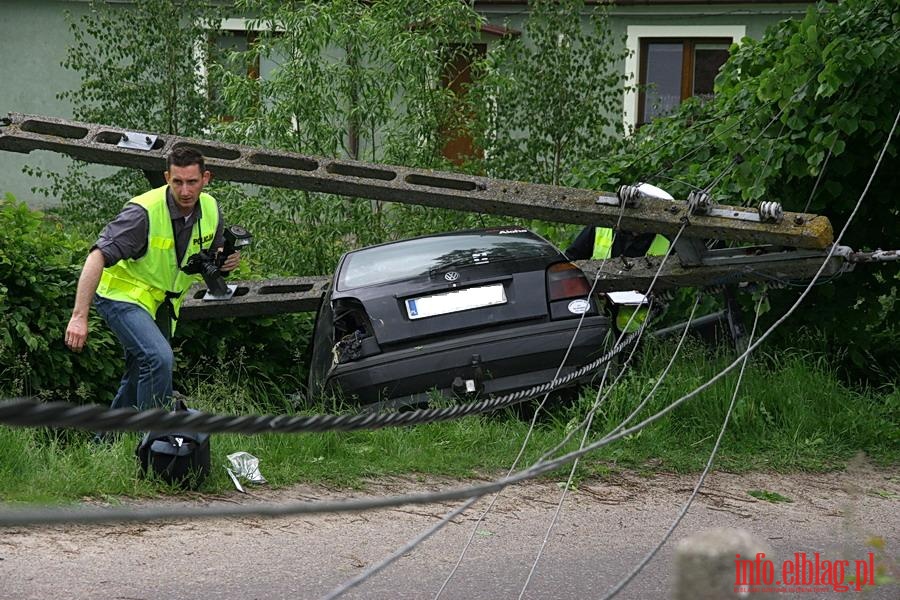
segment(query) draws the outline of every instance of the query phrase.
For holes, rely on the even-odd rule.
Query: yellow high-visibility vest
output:
[[[617,327],[621,330],[630,333],[638,330],[647,318],[648,312],[647,307],[639,306],[632,307],[620,305],[616,319]],[[610,259],[614,238],[614,231],[610,228],[596,227],[592,260]],[[656,234],[645,256],[662,256],[668,251],[670,244],[669,240],[662,235]]]
[[[125,259],[103,270],[97,292],[101,297],[136,304],[144,308],[154,319],[160,305],[164,302],[168,292],[177,317],[185,293],[194,282],[202,279],[200,275],[187,275],[180,269],[190,256],[198,252],[203,248],[210,249],[218,226],[218,209],[215,199],[207,193],[200,193],[201,218],[194,223],[189,244],[185,252],[181,266],[177,262],[172,222],[166,199],[166,185],[136,197],[128,201],[143,206],[148,215],[148,240],[146,253],[138,259]],[[176,329],[173,322],[172,333]]]

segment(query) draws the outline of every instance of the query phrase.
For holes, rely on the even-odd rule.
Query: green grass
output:
[[[768,490],[754,490],[756,489],[746,492],[751,496],[758,499],[775,504],[780,503],[793,503],[792,499],[781,494],[780,493]]]
[[[760,355],[748,366],[734,414],[716,460],[716,468],[730,471],[765,470],[821,470],[838,468],[861,450],[881,465],[896,464],[900,455],[898,436],[900,390],[853,390],[841,382],[827,363],[812,354],[794,351],[775,357]],[[464,478],[496,476],[510,467],[526,434],[528,423],[508,413],[473,417],[422,426],[346,433],[241,435],[219,434],[212,435],[213,473],[201,489],[204,494],[222,492],[233,488],[224,468],[226,454],[245,450],[261,459],[260,469],[273,487],[302,482],[357,487],[367,478],[397,475],[431,475]],[[127,434],[110,447],[94,447],[87,432],[0,428],[0,498],[7,502],[69,502],[89,498],[106,501],[175,492],[138,478],[134,452],[138,434]],[[736,372],[651,426],[592,454],[580,463],[576,482],[588,477],[605,477],[625,468],[648,474],[661,470],[695,472],[704,466],[730,401]],[[291,403],[277,390],[265,390],[245,378],[232,382],[223,374],[196,382],[188,392],[197,408],[224,413],[261,413],[288,409]],[[593,427],[594,439],[619,423],[650,389],[668,358],[669,347],[650,345],[600,408]],[[730,361],[728,357],[711,355],[699,345],[688,348],[639,420],[696,387]],[[541,418],[523,461],[533,461],[581,420],[596,394],[586,388],[572,405],[558,406]],[[565,468],[547,477],[562,479]],[[567,447],[575,449],[579,435]]]
[[[716,460],[718,468],[736,471],[755,469],[827,469],[837,467],[862,449],[880,464],[896,463],[900,454],[900,388],[877,391],[852,389],[843,384],[825,360],[808,352],[783,350],[777,357],[761,354],[748,364],[733,415]],[[633,466],[654,458],[662,459],[667,468],[688,471],[702,468],[717,435],[734,391],[738,368],[724,378],[633,438],[612,446],[603,453],[609,458]],[[626,416],[652,386],[669,357],[670,348],[658,345],[646,347],[639,366],[628,374],[601,408],[597,429],[611,429]],[[686,350],[639,419],[649,415],[703,383],[734,359],[730,356],[711,356],[703,347],[693,346]],[[582,395],[582,407],[589,401]]]

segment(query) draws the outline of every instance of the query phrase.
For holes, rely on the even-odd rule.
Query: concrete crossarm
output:
[[[237,286],[235,296],[227,302],[202,300],[206,290],[201,283],[191,289],[181,309],[181,318],[186,320],[211,318],[261,316],[293,312],[316,311],[331,280],[326,275],[251,281],[233,281]],[[653,289],[660,290],[689,286],[702,287],[724,285],[746,281],[768,282],[775,281],[803,281],[811,279],[821,266],[827,251],[789,251],[760,257],[758,261],[730,258],[713,260],[699,267],[683,267],[674,256],[668,259],[659,274]],[[606,261],[580,261],[580,265],[589,277],[599,277],[595,288],[598,292],[646,290],[656,274],[662,257],[648,257],[636,259],[619,258]],[[835,275],[848,267],[842,255],[836,255],[829,259],[822,274],[826,277]]]
[[[179,145],[193,145],[203,152],[211,169],[218,179],[452,209],[587,225],[614,226],[621,216],[621,227],[634,232],[655,232],[673,236],[685,221],[689,222],[683,235],[690,238],[716,239],[808,249],[825,249],[833,240],[832,228],[828,218],[811,214],[787,212],[779,223],[728,218],[728,214],[747,214],[747,208],[716,206],[717,216],[689,215],[687,203],[648,198],[642,199],[637,206],[621,208],[615,204],[616,195],[592,190],[553,186],[346,160],[333,159],[176,136],[131,133],[119,128],[47,117],[11,113],[0,124],[0,149],[25,153],[35,150],[55,151],[83,161],[159,172],[163,171],[167,153]],[[136,149],[118,146],[124,134],[131,140],[148,140],[147,149]],[[598,198],[610,204],[597,204]]]

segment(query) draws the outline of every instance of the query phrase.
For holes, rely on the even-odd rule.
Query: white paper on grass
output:
[[[259,459],[256,457],[246,452],[237,452],[227,455],[227,458],[234,470],[233,472],[239,477],[244,479],[251,483],[260,484],[268,483],[259,470]]]

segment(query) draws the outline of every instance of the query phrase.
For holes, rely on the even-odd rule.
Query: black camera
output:
[[[190,256],[182,270],[185,274],[200,274],[208,287],[208,299],[229,299],[234,292],[226,285],[223,276],[228,272],[220,270],[228,256],[250,244],[252,240],[251,234],[243,227],[235,225],[224,229],[223,234],[225,240],[222,252],[216,252],[209,250],[203,250]]]

